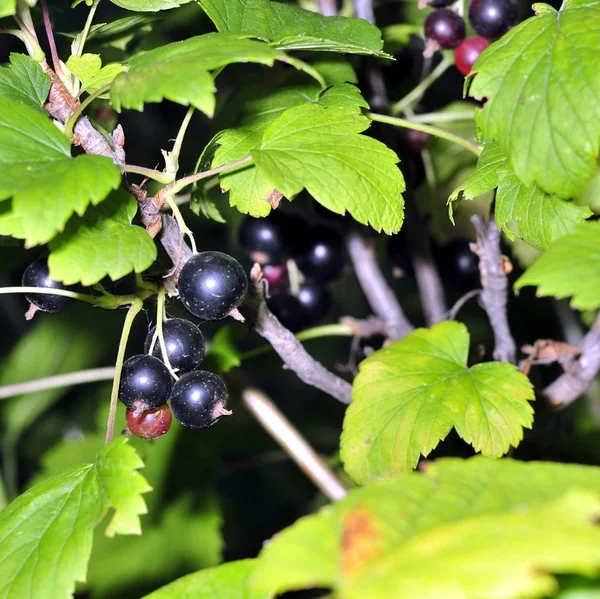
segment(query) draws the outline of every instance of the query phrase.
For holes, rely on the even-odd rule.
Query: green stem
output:
[[[194,254],[198,253],[193,233],[186,224],[182,214],[173,196],[169,196],[167,201],[173,213],[173,215],[176,220],[182,234],[187,235],[190,242],[191,248]]]
[[[474,120],[474,112],[464,112],[436,112],[410,116],[409,121],[415,123],[447,122],[451,122],[467,120]]]
[[[131,305],[126,315],[120,340],[117,355],[115,366],[115,375],[112,388],[106,434],[105,443],[109,443],[112,439],[114,435],[114,430],[118,401],[119,386],[127,342],[133,322],[137,314],[141,311],[143,304],[142,299],[136,298]]]
[[[82,56],[84,46],[86,42],[97,8],[99,4],[100,0],[94,0],[89,12],[87,19],[81,34],[81,38],[77,52],[77,56]]]
[[[331,324],[310,328],[302,331],[295,335],[299,341],[305,341],[325,337],[352,337],[357,334],[350,326],[342,324]],[[264,345],[248,351],[240,356],[240,360],[243,361],[268,353],[274,349],[271,345]]]
[[[134,165],[125,164],[121,166],[121,171],[129,173],[138,174],[163,184],[170,184],[174,182],[171,176],[156,170]]]
[[[107,84],[91,94],[80,104],[78,108],[70,117],[65,126],[65,135],[70,139],[71,139],[75,125],[81,116],[83,112],[92,102],[110,89],[111,84]]]
[[[426,77],[410,92],[400,100],[391,106],[390,112],[394,115],[404,112],[407,108],[411,108],[414,104],[418,102],[428,88],[453,64],[453,60],[445,56],[434,70]]]
[[[174,143],[172,151],[169,154],[169,156],[173,162],[177,170],[173,174],[175,175],[178,169],[179,158],[184,138],[195,109],[193,106],[190,106],[183,120]]]
[[[197,181],[232,169],[244,164],[252,162],[252,157],[248,155],[233,162],[215,168],[182,178],[173,184],[172,193],[175,194],[177,193],[187,186],[192,184]]]
[[[163,325],[165,318],[165,305],[166,291],[163,287],[159,292],[157,298],[156,330],[151,345],[150,352],[148,353],[152,354],[157,339],[158,339],[160,346],[164,364],[166,365],[172,376],[177,381],[178,377],[169,361],[163,331]]]
[[[374,121],[419,131],[441,138],[461,146],[478,156],[481,154],[481,147],[470,141],[452,133],[436,127],[412,122],[408,120],[374,113],[366,113]]]

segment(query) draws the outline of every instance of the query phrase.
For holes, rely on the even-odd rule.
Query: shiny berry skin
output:
[[[333,295],[328,287],[311,282],[307,282],[300,286],[297,296],[299,302],[306,314],[310,324],[323,318],[331,310],[333,303]]]
[[[466,239],[456,239],[438,249],[439,253],[442,271],[442,275],[449,283],[464,289],[473,289],[481,287],[479,264],[479,257],[470,248],[470,242]]]
[[[232,414],[226,408],[228,397],[228,391],[222,379],[211,372],[203,371],[194,371],[184,375],[174,384],[171,396],[171,407],[174,417],[184,426],[190,428],[200,428],[207,427],[213,424],[222,416]]]
[[[269,284],[269,291],[275,291],[284,288],[288,285],[288,270],[286,265],[266,265],[262,267],[263,277]]]
[[[464,38],[466,30],[464,20],[454,12],[448,9],[443,8],[430,13],[425,20],[424,29],[426,38],[435,42],[443,49],[452,49],[457,47]]]
[[[468,13],[469,21],[474,30],[481,36],[491,39],[496,39],[502,36],[517,24],[519,20],[518,4],[516,0],[471,0]]]
[[[237,260],[226,254],[215,251],[206,251],[192,256],[185,264],[180,274],[178,285],[180,299],[187,310],[192,314],[204,320],[217,320],[225,318],[232,310],[241,304],[248,290],[248,281],[243,268]]]
[[[456,48],[454,56],[455,60],[455,64],[458,69],[464,76],[468,75],[477,59],[483,51],[486,48],[490,45],[490,41],[484,37],[478,36],[472,36],[462,41],[460,45]]]
[[[204,358],[205,352],[205,341],[200,329],[195,324],[188,320],[179,318],[173,318],[163,322],[163,334],[167,356],[171,367],[181,373],[185,373],[196,368]],[[149,352],[156,329],[154,326],[147,335],[144,345],[144,352]],[[152,353],[153,356],[163,361],[162,353],[159,341],[157,337]]]
[[[158,359],[152,356],[142,354],[134,356],[124,361],[119,389],[119,399],[129,408],[137,413],[153,410],[162,406],[167,402],[172,386],[171,376],[166,366]]]
[[[252,261],[263,265],[283,262],[286,258],[286,254],[281,227],[281,219],[274,215],[270,215],[264,218],[245,217],[241,224],[238,234],[239,242],[241,247],[244,252]]]
[[[344,246],[341,236],[327,227],[314,227],[296,249],[293,257],[300,271],[309,279],[321,282],[331,281],[339,277],[343,271],[345,262]]]
[[[74,287],[67,286],[50,278],[48,264],[46,260],[38,259],[27,266],[22,277],[22,285],[28,287],[32,287],[67,290],[72,290]],[[63,311],[73,302],[72,298],[55,295],[45,294],[25,294],[26,299],[40,310],[44,312],[55,313]]]
[[[172,414],[169,406],[166,404],[155,410],[137,413],[129,409],[126,410],[126,419],[129,432],[135,436],[148,440],[154,440],[163,436],[169,431],[172,421]]]
[[[295,333],[309,326],[311,319],[296,296],[286,291],[272,296],[267,299],[267,306],[284,327]]]

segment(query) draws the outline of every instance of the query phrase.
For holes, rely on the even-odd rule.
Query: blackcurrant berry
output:
[[[456,0],[428,0],[427,3],[430,6],[436,8],[443,8],[448,6],[452,4]]]
[[[28,287],[32,287],[67,290],[72,290],[74,287],[67,286],[50,278],[48,264],[46,260],[38,259],[27,266],[22,277],[22,285]],[[25,294],[26,299],[40,310],[45,312],[54,313],[60,312],[64,310],[73,302],[72,298],[55,295],[45,294]]]
[[[438,249],[439,259],[443,277],[451,284],[466,289],[472,289],[481,287],[479,265],[479,257],[470,248],[470,242],[466,239],[456,239]]]
[[[333,302],[331,291],[326,287],[313,282],[305,282],[300,288],[296,296],[289,291],[285,291],[274,295],[266,301],[269,308],[282,324],[292,332],[298,332],[324,317],[331,309]]]
[[[430,137],[427,133],[411,129],[402,129],[401,137],[403,141],[403,143],[407,150],[416,154],[422,151],[426,146]]]
[[[309,320],[310,324],[323,318],[331,310],[333,303],[333,295],[328,287],[311,282],[306,282],[300,286],[297,297]]]
[[[190,371],[196,368],[204,358],[205,352],[205,344],[203,336],[199,328],[189,320],[178,318],[173,318],[163,322],[163,334],[166,352],[170,365],[181,373]],[[144,352],[149,353],[156,330],[154,326],[147,335],[144,346]],[[158,337],[151,354],[162,361],[163,357]]]
[[[284,288],[288,283],[288,270],[286,265],[266,265],[262,267],[263,277],[269,284],[269,291],[275,291]]]
[[[496,39],[502,36],[518,23],[519,17],[518,8],[518,4],[516,0],[471,0],[468,13],[469,17],[469,21],[474,30],[481,36],[491,39]]]
[[[463,75],[468,75],[477,59],[484,49],[490,45],[490,41],[484,37],[478,36],[472,36],[462,41],[455,51],[454,57],[456,66]]]
[[[153,410],[162,406],[167,402],[172,386],[171,376],[166,366],[157,358],[147,355],[136,355],[125,361],[123,365],[119,390],[119,399],[129,408],[137,413]]]
[[[248,286],[248,281],[243,268],[237,260],[226,254],[215,251],[207,251],[192,256],[185,264],[180,274],[178,288],[181,301],[188,311],[194,315],[205,320],[217,320],[225,318],[232,310],[241,304],[247,292]]]
[[[126,410],[126,419],[129,432],[135,436],[149,440],[154,440],[163,436],[169,431],[172,421],[172,414],[169,406],[166,404],[157,409],[139,413],[129,409]]]
[[[298,298],[287,291],[272,296],[267,299],[267,305],[273,314],[274,314],[284,327],[295,333],[309,326],[311,319],[304,309]]]
[[[227,388],[222,380],[215,374],[205,371],[194,371],[184,375],[174,384],[171,396],[171,408],[176,419],[183,425],[189,428],[202,428],[212,425],[222,416],[232,414],[226,408],[228,396]]]
[[[391,236],[387,244],[388,255],[392,264],[395,268],[401,270],[397,274],[398,277],[403,276],[411,276],[414,274],[412,261],[407,241],[404,235],[402,233]]]
[[[265,218],[260,218],[246,217],[242,222],[238,234],[240,246],[246,255],[253,261],[262,265],[282,262],[286,259],[286,254],[281,227],[281,218],[274,214],[272,214]]]
[[[457,47],[464,38],[466,30],[464,20],[454,12],[448,9],[443,8],[430,13],[425,20],[424,29],[426,38],[435,42],[443,49],[452,49]]]
[[[343,241],[340,235],[330,229],[323,227],[315,227],[296,249],[294,254],[294,258],[299,269],[306,277],[321,282],[327,282],[338,278],[343,271],[345,258]]]

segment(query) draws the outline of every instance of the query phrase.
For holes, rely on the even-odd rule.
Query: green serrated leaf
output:
[[[139,514],[145,513],[145,504],[140,495],[150,490],[146,482],[137,470],[143,465],[134,450],[126,444],[126,438],[120,437],[107,445],[94,463],[76,467],[36,485],[19,497],[0,513],[0,554],[4,557],[0,564],[0,598],[5,599],[44,597],[50,599],[66,599],[73,594],[76,581],[84,581],[92,545],[93,528],[110,507],[115,507],[116,511],[107,528],[107,534],[140,534]]]
[[[123,65],[118,63],[113,63],[102,67],[101,56],[94,54],[85,54],[81,56],[73,55],[67,60],[66,67],[79,79],[82,85],[82,91],[93,93],[111,82],[121,73],[127,68]]]
[[[477,121],[487,139],[496,139],[518,179],[529,187],[536,184],[545,192],[569,199],[582,190],[595,171],[600,145],[600,72],[597,67],[597,57],[600,52],[600,5],[596,2],[582,5],[573,2],[564,4],[560,12],[546,11],[523,22],[485,50],[474,65],[468,91],[472,97],[488,100],[477,116]]]
[[[340,453],[345,469],[355,481],[363,483],[373,478],[392,477],[415,467],[421,454],[427,456],[454,427],[462,439],[484,455],[499,457],[521,441],[524,427],[530,428],[533,420],[533,410],[528,402],[534,399],[533,388],[527,377],[510,364],[495,362],[480,363],[468,369],[469,333],[462,323],[446,321],[427,329],[418,329],[391,345],[374,353],[361,363],[360,371],[353,384],[353,401],[346,412],[340,448]]]
[[[108,158],[103,156],[81,155],[71,159],[69,141],[45,115],[31,107],[0,98],[0,201],[12,197],[12,214],[18,218],[28,246],[49,242],[62,229],[73,213],[83,214],[90,203],[95,205],[104,200],[111,190],[119,186],[121,177],[118,167]]]
[[[118,7],[128,10],[140,12],[153,12],[177,8],[191,1],[192,0],[109,0]]]
[[[398,599],[454,597],[464,599],[479,599],[483,597],[536,598],[553,591],[557,586],[550,572],[589,574],[600,562],[600,528],[592,522],[599,509],[600,468],[536,462],[527,463],[477,457],[468,460],[448,459],[433,463],[424,472],[400,475],[395,481],[378,482],[351,491],[346,498],[314,515],[304,518],[272,539],[261,552],[256,568],[250,579],[251,588],[261,592],[272,588],[277,594],[290,590],[318,587],[332,588],[335,594],[348,599]]]
[[[49,260],[50,273],[53,278],[68,284],[81,283],[85,285],[93,285],[106,276],[116,280],[132,272],[143,272],[155,261],[157,253],[156,247],[152,239],[144,229],[131,223],[137,211],[137,202],[132,196],[121,191],[113,194],[99,206],[88,210],[83,217],[73,217],[69,222],[64,232],[53,239],[50,243],[51,254]]]
[[[382,51],[383,44],[380,30],[363,20],[344,17],[324,17],[317,13],[289,4],[267,0],[199,0],[199,4],[211,19],[219,31],[228,31],[256,36],[271,42],[275,47],[285,50],[307,50],[328,51],[390,57]]]
[[[51,84],[50,77],[43,72],[39,64],[26,55],[15,53],[10,53],[10,67],[0,67],[0,98],[27,105],[36,108],[40,108],[47,98]]]
[[[217,598],[222,599],[270,599],[272,595],[271,591],[253,592],[248,588],[247,580],[255,568],[256,560],[247,559],[228,563],[214,568],[208,569],[183,577],[143,598],[144,599],[213,599]]]
[[[537,286],[536,294],[541,297],[550,296],[561,298],[571,297],[571,307],[580,310],[592,310],[600,307],[600,221],[581,223],[568,235],[564,236],[546,250],[526,271],[515,283],[516,291],[526,286]]]
[[[347,211],[359,222],[390,234],[398,231],[402,225],[404,213],[403,192],[405,188],[403,176],[396,164],[398,160],[397,155],[378,140],[359,134],[369,126],[369,120],[353,111],[337,108],[326,108],[313,104],[289,109],[269,125],[263,135],[260,147],[251,153],[255,164],[285,197],[292,198],[305,188],[314,199],[333,212],[341,215]]]
[[[210,33],[180,42],[175,42],[136,56],[129,63],[128,70],[117,77],[111,88],[111,102],[118,112],[123,108],[142,110],[144,103],[161,101],[167,99],[181,104],[194,106],[209,116],[213,115],[215,103],[214,93],[215,88],[213,79],[209,72],[232,63],[242,63],[253,62],[272,66],[276,60],[286,61],[287,57],[281,52],[261,42],[240,35],[228,33]]]
[[[541,188],[535,185],[528,187],[518,180],[497,144],[493,142],[487,144],[479,158],[474,174],[450,194],[450,202],[460,199],[472,199],[497,187],[495,217],[497,224],[510,239],[521,238],[536,249],[544,249],[563,236],[573,231],[575,227],[592,214],[590,209],[543,192]]]

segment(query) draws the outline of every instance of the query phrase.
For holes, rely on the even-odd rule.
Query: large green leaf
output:
[[[141,495],[151,489],[137,470],[144,465],[133,449],[126,444],[126,438],[120,437],[105,447],[94,463],[74,468],[38,484],[19,497],[0,513],[0,596],[4,599],[66,599],[74,593],[75,581],[84,581],[92,545],[93,528],[111,506],[116,512],[107,526],[106,534],[141,534],[139,515],[145,513],[145,505]]]
[[[121,183],[119,168],[108,157],[85,155],[71,158],[69,141],[45,115],[31,107],[0,98],[0,201],[12,197],[12,215],[16,218],[28,246],[46,243],[62,230],[73,213],[83,214],[90,203],[98,204]]]
[[[0,67],[0,98],[26,104],[35,108],[40,108],[47,98],[51,84],[49,76],[43,72],[40,65],[24,54],[11,53],[10,58],[10,67]]]
[[[288,61],[284,53],[256,40],[245,39],[248,37],[230,33],[210,33],[160,47],[136,56],[130,61],[127,72],[120,74],[115,80],[111,88],[111,101],[116,109],[128,108],[142,110],[144,103],[161,101],[167,99],[181,104],[193,106],[212,117],[215,105],[213,76],[208,72],[233,63],[253,62],[272,66],[276,60]]]
[[[0,0],[0,18],[13,15],[16,11],[16,0]]]
[[[401,599],[450,597],[460,599],[542,597],[558,587],[549,572],[591,574],[600,564],[600,529],[594,521],[600,511],[600,468],[536,462],[527,463],[478,457],[469,460],[447,459],[429,465],[425,472],[400,475],[397,480],[375,483],[351,491],[345,499],[301,520],[272,539],[263,550],[250,581],[253,589],[282,591],[315,587],[333,587],[336,596],[346,599]]]
[[[600,307],[600,221],[581,223],[572,233],[563,237],[545,251],[526,271],[515,283],[515,290],[527,286],[537,286],[537,296],[552,296],[558,298],[572,297],[571,307],[581,310],[591,310]]]
[[[597,57],[600,52],[600,3],[566,1],[559,13],[544,4],[537,5],[539,15],[526,20],[484,51],[473,68],[469,95],[488,100],[476,119],[487,139],[496,139],[519,180],[529,187],[536,183],[545,192],[568,198],[582,190],[595,171],[600,142],[600,71],[597,67]]]
[[[228,563],[212,569],[207,569],[184,577],[148,595],[143,599],[270,599],[273,595],[269,590],[265,591],[253,592],[248,588],[247,582],[248,578],[255,568],[256,560],[247,559]]]
[[[343,17],[325,17],[317,13],[286,3],[267,0],[199,0],[200,5],[212,20],[219,31],[228,31],[256,36],[266,40],[279,49],[292,50],[315,50],[386,56],[382,51],[383,43],[379,29],[363,20]]]
[[[397,155],[378,140],[359,134],[369,126],[369,120],[352,110],[340,108],[325,108],[316,103],[289,109],[270,124],[264,132],[260,146],[250,153],[257,168],[285,197],[292,198],[305,189],[320,203],[334,213],[343,214],[347,211],[359,222],[389,233],[398,232],[403,222],[404,204],[402,196],[405,186],[402,174],[396,164],[398,160]]]
[[[85,285],[93,285],[106,276],[116,280],[132,272],[142,272],[149,268],[156,258],[157,252],[155,243],[144,229],[130,223],[137,212],[137,202],[132,196],[122,191],[117,191],[99,206],[89,209],[83,217],[73,217],[69,222],[64,232],[53,239],[50,243],[49,267],[53,278],[68,284],[81,283]]]
[[[500,456],[522,440],[523,427],[531,428],[533,410],[528,402],[534,399],[533,388],[527,377],[510,364],[495,362],[480,363],[468,369],[469,333],[462,323],[446,321],[427,329],[418,329],[391,345],[374,353],[361,363],[360,372],[353,384],[353,402],[346,411],[341,442],[341,455],[346,471],[359,483],[373,478],[392,477],[415,467],[421,454],[427,456],[454,427],[460,436],[477,451],[489,456]]]
[[[112,3],[121,8],[128,10],[142,12],[154,12],[176,8],[191,1],[192,0],[111,0]]]
[[[498,225],[511,240],[518,236],[537,249],[544,249],[561,237],[573,231],[575,227],[592,214],[590,209],[562,199],[555,195],[548,194],[535,184],[528,187],[520,181],[510,167],[506,158],[494,141],[486,145],[478,160],[476,169],[470,177],[450,194],[450,202],[470,199],[496,188],[495,218]],[[515,230],[511,229],[514,224]]]

